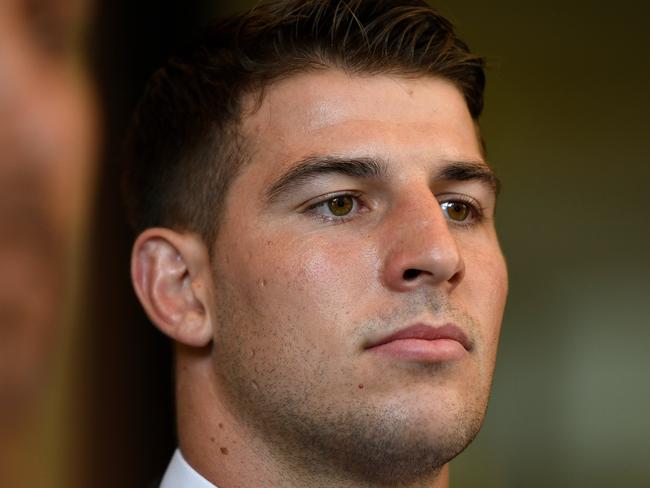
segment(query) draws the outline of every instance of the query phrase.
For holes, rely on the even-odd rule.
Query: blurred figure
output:
[[[70,311],[67,305],[74,266],[80,254],[82,234],[92,183],[92,164],[98,144],[97,113],[91,86],[83,65],[80,37],[88,14],[88,2],[84,0],[1,0],[0,6],[0,337],[0,486],[21,486],[28,483],[14,461],[34,419],[52,371],[53,361],[62,343]]]

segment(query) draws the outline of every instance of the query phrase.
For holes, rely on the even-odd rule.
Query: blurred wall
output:
[[[648,203],[650,114],[650,85],[648,8],[637,1],[622,0],[606,9],[587,1],[530,3],[507,0],[440,0],[434,4],[454,21],[473,50],[487,57],[490,66],[483,128],[490,160],[504,182],[498,213],[498,225],[511,276],[511,289],[491,403],[485,426],[475,443],[452,464],[452,487],[500,487],[649,486],[650,388],[646,375],[650,370],[648,293],[650,212]],[[111,475],[135,487],[163,470],[173,447],[169,352],[163,339],[146,322],[133,299],[128,281],[129,236],[117,203],[115,149],[142,83],[174,42],[215,13],[232,11],[257,2],[196,2],[168,8],[149,2],[116,2],[101,8],[98,21],[103,33],[100,84],[109,106],[110,136],[97,214],[93,301],[89,306],[94,329],[91,349],[95,366],[88,396],[92,409],[88,439],[102,439],[109,461],[97,456],[88,472],[94,481],[113,466],[123,466],[128,476]]]

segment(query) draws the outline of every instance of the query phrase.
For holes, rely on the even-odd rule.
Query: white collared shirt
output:
[[[183,457],[179,449],[177,449],[174,454],[170,462],[160,485],[160,488],[218,488],[203,477],[191,467]]]

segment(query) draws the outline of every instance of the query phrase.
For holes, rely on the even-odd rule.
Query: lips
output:
[[[442,362],[460,359],[472,350],[472,344],[464,332],[456,325],[450,323],[438,327],[422,324],[415,324],[400,330],[366,346],[367,351],[390,355],[400,359],[423,362]]]

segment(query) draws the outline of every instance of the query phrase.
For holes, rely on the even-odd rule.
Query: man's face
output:
[[[495,194],[489,169],[483,160],[476,129],[460,92],[448,81],[434,78],[407,79],[387,76],[350,77],[335,70],[296,76],[272,85],[265,93],[262,105],[244,118],[243,131],[251,158],[230,187],[215,252],[216,324],[213,357],[218,384],[232,410],[290,461],[318,460],[312,466],[330,463],[364,478],[412,480],[449,461],[469,443],[480,427],[488,400],[507,285],[506,269],[494,228]]]
[[[93,91],[84,66],[80,65],[73,33],[83,25],[87,2],[83,0],[52,0],[46,1],[0,0],[0,196],[0,329],[0,426],[16,427],[15,417],[25,414],[40,394],[62,335],[64,307],[72,260],[84,235],[93,171],[93,161],[98,143],[98,123]]]

